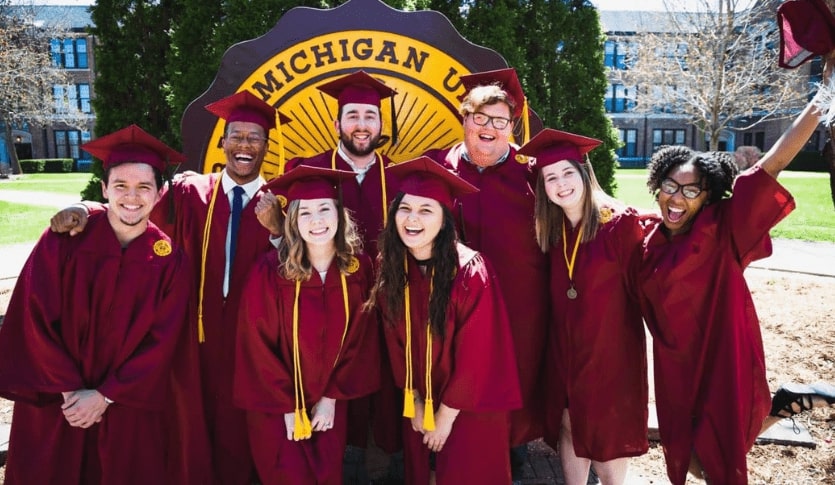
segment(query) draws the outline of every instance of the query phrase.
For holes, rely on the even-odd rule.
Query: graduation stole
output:
[[[409,418],[415,418],[413,374],[411,332],[410,295],[408,280],[408,256],[404,259],[407,278],[405,289],[405,330],[406,334],[405,351],[405,359],[406,373],[404,395],[404,407],[403,416]],[[426,392],[423,421],[423,428],[428,431],[435,431],[434,412],[431,381],[432,363],[432,342],[431,321],[427,321],[426,330],[427,338],[426,351],[425,392]],[[434,269],[430,272],[430,302],[433,289],[432,284]]]
[[[293,347],[294,396],[295,402],[293,439],[297,440],[310,438],[312,434],[312,426],[307,412],[303,389],[303,382],[300,361],[300,355],[298,337],[299,313],[299,300],[301,284],[301,280],[296,280],[293,313],[293,325],[292,329]],[[345,314],[345,323],[339,349],[333,365],[335,367],[342,349],[347,332],[350,318],[346,274],[340,271],[341,282]]]
[[[383,223],[383,227],[385,227],[387,220],[387,205],[386,178],[382,158],[379,152],[375,151],[376,160],[379,165],[381,179]],[[331,169],[336,170],[336,158],[338,149],[334,149],[332,153],[331,162]]]
[[[213,189],[203,233],[201,255],[200,279],[198,309],[198,339],[199,343],[205,343],[205,334],[203,322],[203,305],[206,271],[206,264],[209,241],[210,228],[217,197],[221,183],[222,177],[219,177],[215,183]]]

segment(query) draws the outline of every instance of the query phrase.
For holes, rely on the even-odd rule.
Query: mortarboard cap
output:
[[[580,163],[584,162],[584,155],[603,143],[600,140],[554,129],[546,128],[541,131],[527,143],[518,149],[518,154],[536,158],[533,170],[539,170],[544,167],[563,160],[572,160]]]
[[[209,104],[204,107],[209,111],[229,123],[239,121],[256,123],[264,128],[265,133],[276,127],[276,116],[279,116],[279,121],[283,124],[292,121],[289,117],[277,112],[275,108],[257,97],[248,91],[242,91]]]
[[[511,68],[503,69],[479,72],[461,76],[460,79],[466,90],[465,95],[470,92],[473,88],[480,86],[496,85],[506,92],[516,105],[513,114],[514,118],[524,114],[522,109],[526,109],[526,99],[515,69]]]
[[[370,104],[379,107],[381,100],[395,95],[396,91],[382,82],[374,78],[361,69],[355,72],[319,86],[316,87],[326,94],[336,99],[340,107],[348,103]]]
[[[283,195],[282,207],[286,206],[286,202],[303,199],[315,199],[326,198],[337,199],[339,194],[338,187],[341,181],[357,176],[354,172],[309,166],[305,165],[300,165],[278,177],[273,179],[264,186],[261,190],[274,192],[280,199]]]
[[[81,148],[102,161],[105,170],[115,165],[126,162],[145,163],[165,174],[168,164],[180,164],[186,160],[186,156],[170,147],[134,124],[127,127],[84,144]]]
[[[477,188],[446,169],[427,156],[423,156],[418,158],[390,166],[385,169],[397,192],[402,192],[417,196],[430,198],[451,209],[456,198],[468,194],[478,192]]]
[[[797,68],[808,60],[818,55],[824,55],[835,49],[835,17],[830,9],[823,0],[789,0],[780,5],[777,10],[777,20],[780,30],[780,49],[778,65],[785,68]]]

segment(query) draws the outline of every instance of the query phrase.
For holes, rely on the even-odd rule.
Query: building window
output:
[[[607,112],[614,113],[626,112],[632,110],[636,105],[636,100],[635,102],[633,91],[621,84],[612,84],[609,87],[605,100],[605,108]]]
[[[653,129],[653,152],[655,152],[659,147],[671,145],[681,145],[685,144],[685,130],[681,129]]]
[[[802,151],[819,151],[820,138],[820,132],[816,130],[817,131],[813,132],[806,144],[805,144]]]
[[[743,146],[756,146],[762,153],[764,150],[765,131],[759,131],[757,132],[747,132],[743,134]]]
[[[69,38],[65,39],[50,39],[50,52],[53,66],[69,69],[84,69],[88,68],[87,38]]]
[[[626,63],[626,57],[627,47],[614,41],[608,40],[604,44],[604,65],[613,69],[623,70],[627,68]]]
[[[619,137],[622,145],[616,152],[618,157],[623,158],[631,158],[637,156],[637,129],[619,129]]]
[[[77,159],[81,158],[81,152],[80,148],[81,142],[81,132],[77,130],[55,130],[54,134],[56,153],[56,158],[70,158]]]
[[[65,114],[73,109],[87,114],[91,113],[90,92],[90,85],[85,83],[74,85],[53,85],[53,92],[54,108],[56,114]]]

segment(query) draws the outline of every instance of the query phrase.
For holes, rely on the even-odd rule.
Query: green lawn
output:
[[[779,180],[794,196],[797,204],[795,211],[773,229],[771,233],[773,237],[780,238],[835,242],[835,212],[831,198],[828,174],[822,173],[785,171],[780,175]],[[646,171],[642,169],[620,170],[616,173],[617,189],[616,196],[628,204],[643,208],[657,208],[651,195],[648,194],[646,187]]]
[[[45,174],[42,173],[38,174],[25,174],[12,180],[5,180],[0,183],[0,190],[40,191],[73,195],[79,195],[87,185],[91,177],[90,173],[79,173]]]
[[[56,208],[12,203],[0,201],[0,246],[14,244],[32,242],[38,239],[48,224],[51,216],[56,213]]]

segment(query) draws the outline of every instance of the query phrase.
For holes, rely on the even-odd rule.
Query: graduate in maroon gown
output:
[[[685,483],[688,470],[696,476],[706,478],[709,483],[748,483],[746,455],[760,432],[781,418],[769,415],[771,398],[765,374],[766,367],[759,323],[743,272],[751,262],[771,255],[770,229],[795,208],[793,197],[775,179],[801,149],[817,126],[819,113],[814,99],[766,154],[754,166],[736,177],[736,166],[729,154],[692,152],[685,147],[668,147],[657,152],[650,161],[648,187],[655,193],[663,220],[649,234],[644,244],[640,282],[647,325],[652,332],[657,412],[669,479],[676,485]],[[829,79],[832,65],[828,59],[824,78]]]
[[[585,155],[600,144],[599,140],[546,128],[518,150],[520,154],[536,158],[532,165],[535,180],[537,237],[542,251],[550,255],[552,312],[545,386],[547,390],[546,441],[559,452],[565,481],[569,484],[586,484],[591,464],[603,484],[623,484],[626,477],[629,457],[644,454],[648,448],[648,390],[645,333],[634,285],[634,272],[640,259],[644,222],[638,213],[603,192]]]
[[[265,485],[288,484],[341,484],[347,426],[346,401],[374,392],[379,384],[380,361],[377,313],[362,311],[373,280],[372,262],[361,251],[362,244],[353,221],[338,199],[338,184],[353,177],[353,172],[301,166],[272,181],[266,186],[289,201],[283,238],[276,250],[266,253],[250,273],[245,284],[239,318],[234,387],[234,404],[246,410],[250,440],[261,482]]]
[[[398,193],[391,206],[387,224],[380,240],[380,269],[369,305],[379,305],[383,312],[386,344],[395,381],[403,391],[403,435],[406,484],[429,484],[433,470],[437,484],[477,483],[483,485],[511,483],[507,446],[509,435],[509,411],[522,405],[508,319],[493,268],[485,257],[458,242],[451,212],[453,198],[478,190],[426,157],[389,167],[388,174]]]
[[[360,70],[319,86],[319,90],[337,100],[337,119],[333,122],[339,141],[337,148],[306,158],[295,158],[287,162],[288,170],[300,165],[307,165],[355,172],[355,177],[342,183],[343,204],[354,214],[366,253],[373,259],[377,256],[377,238],[384,225],[391,194],[387,194],[385,168],[392,163],[390,159],[376,150],[390,139],[382,133],[381,102],[389,97],[393,106],[396,91],[363,71]],[[389,454],[399,451],[402,447],[399,429],[400,415],[396,412],[399,395],[387,367],[383,371],[380,391],[369,397],[351,401],[349,405],[349,444],[365,448],[373,456],[366,456],[370,478],[381,478],[388,469],[387,459],[379,453],[378,448]],[[392,116],[392,138],[396,132],[395,117]],[[373,428],[373,433],[369,433],[369,427]]]
[[[528,184],[527,160],[517,161],[515,146],[508,141],[520,116],[524,126],[527,113],[524,94],[513,68],[461,76],[467,92],[459,110],[463,120],[464,141],[448,149],[430,151],[425,154],[479,189],[477,193],[464,196],[453,212],[459,219],[462,242],[485,255],[494,266],[511,319],[511,325],[524,407],[512,413],[511,445],[515,447],[514,472],[524,463],[525,443],[543,436],[542,410],[543,390],[541,375],[546,339],[546,328],[549,317],[548,259],[537,246],[533,222],[534,196]]]
[[[108,210],[91,217],[84,233],[76,237],[46,231],[33,250],[17,282],[0,334],[0,395],[15,401],[5,479],[6,484],[129,484],[168,483],[166,461],[171,448],[165,445],[164,410],[171,406],[171,361],[184,326],[189,284],[186,257],[157,226],[149,222],[149,215],[158,197],[167,160],[178,163],[185,157],[134,125],[84,145],[84,149],[102,160],[105,173],[101,191],[110,202]]]
[[[211,463],[192,465],[192,469],[212,468],[216,482],[223,485],[248,485],[257,478],[248,439],[245,413],[231,403],[237,317],[246,275],[263,253],[272,248],[270,237],[281,235],[278,226],[280,209],[275,197],[264,197],[261,187],[266,183],[259,172],[270,143],[269,132],[276,127],[277,116],[283,124],[291,121],[246,90],[210,104],[205,108],[226,121],[222,144],[226,165],[220,173],[193,175],[179,179],[164,194],[151,216],[185,251],[193,267],[188,323],[188,348],[199,340],[199,367],[181,378],[181,386],[190,403],[201,394],[211,451]],[[202,445],[188,432],[201,426],[197,421],[203,413],[199,403],[191,406],[184,400],[181,407],[191,412],[184,415],[190,422],[182,423],[184,437],[195,447]],[[70,230],[65,219],[80,219],[76,231],[82,229],[85,213],[65,209],[68,215],[57,214],[52,227],[59,230]],[[239,217],[234,217],[237,196],[240,201]],[[101,210],[91,206],[89,211]]]

